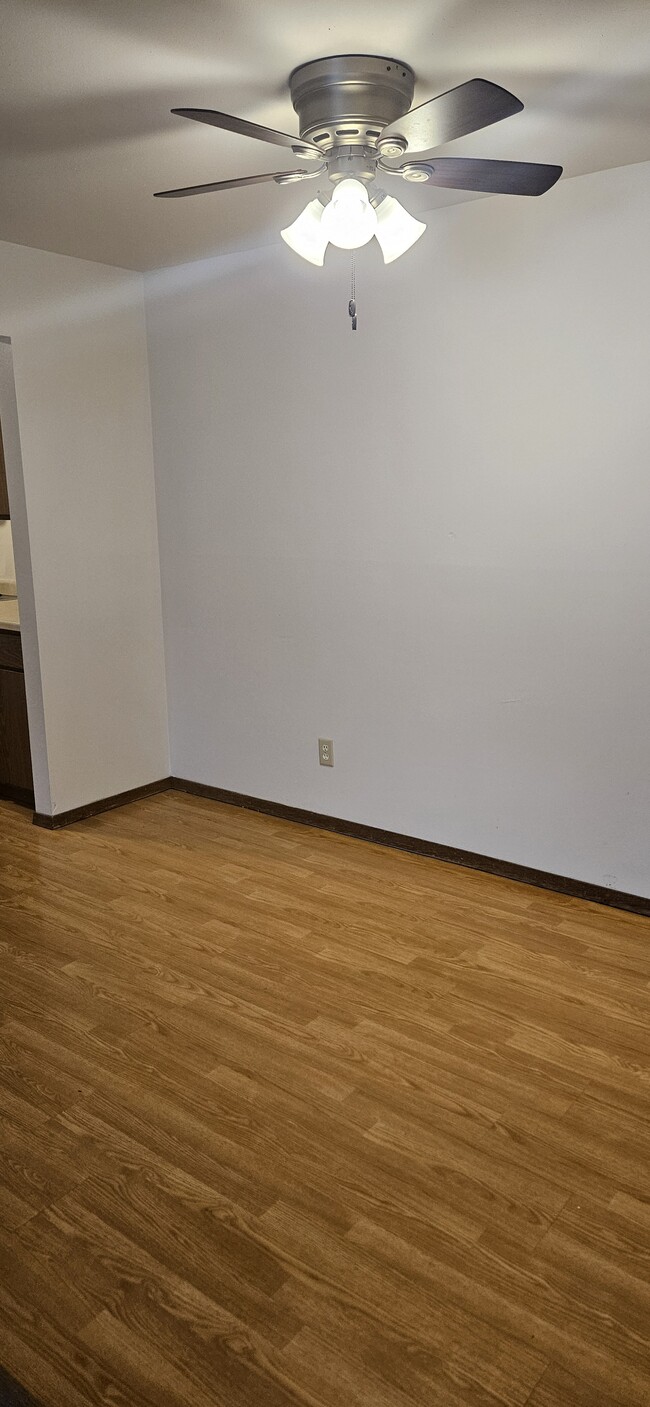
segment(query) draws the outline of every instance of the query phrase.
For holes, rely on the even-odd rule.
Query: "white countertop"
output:
[[[20,627],[18,607],[18,603],[16,599],[0,599],[0,629],[8,629],[14,631],[19,631]]]

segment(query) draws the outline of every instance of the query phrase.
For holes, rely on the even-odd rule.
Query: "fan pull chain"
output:
[[[354,251],[352,251],[351,266],[351,294],[348,306],[348,311],[351,321],[351,325],[352,331],[357,331],[356,292],[355,259]]]

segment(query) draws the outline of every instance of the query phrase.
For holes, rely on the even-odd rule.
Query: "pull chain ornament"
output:
[[[356,295],[355,262],[354,252],[353,250],[351,262],[351,294],[348,306],[348,313],[351,320],[351,326],[353,332],[357,330]]]

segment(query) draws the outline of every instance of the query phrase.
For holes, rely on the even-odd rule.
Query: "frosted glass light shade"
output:
[[[314,265],[322,266],[329,238],[323,228],[322,221],[324,210],[320,200],[316,199],[309,203],[293,223],[280,232],[285,243],[299,255]]]
[[[383,254],[386,265],[398,258],[410,248],[425,231],[426,224],[417,220],[393,197],[386,196],[376,209],[377,225],[375,233]]]
[[[357,249],[368,243],[376,232],[377,226],[377,214],[370,203],[367,190],[363,183],[353,178],[345,178],[336,185],[330,202],[324,209],[322,219],[322,227],[331,243],[342,249]]]

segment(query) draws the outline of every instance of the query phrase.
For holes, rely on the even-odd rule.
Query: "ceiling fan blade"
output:
[[[383,129],[378,145],[380,151],[392,140],[400,138],[407,143],[405,150],[409,153],[424,153],[455,139],[481,129],[521,111],[524,104],[504,88],[482,79],[472,79],[412,109],[408,113]]]
[[[441,157],[429,163],[419,166],[418,180],[426,180],[428,184],[440,187],[488,193],[538,196],[545,193],[557,182],[563,171],[562,166],[503,160],[491,160]],[[428,164],[429,174],[425,175]]]
[[[302,157],[322,159],[322,154],[314,144],[302,141],[297,137],[236,117],[217,111],[199,108],[179,108],[170,110],[174,115],[178,115],[242,135],[249,136],[276,145],[287,147]]]
[[[324,169],[324,165],[316,171],[302,171],[298,170],[268,173],[175,189],[154,192],[156,198],[176,198],[237,188],[273,181],[279,184],[291,183],[317,175]]]

